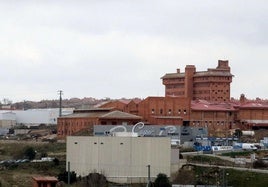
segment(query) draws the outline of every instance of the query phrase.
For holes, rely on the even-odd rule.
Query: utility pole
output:
[[[150,171],[150,165],[147,165],[148,169],[148,180],[147,187],[150,187],[151,185]]]
[[[60,95],[59,102],[59,117],[63,116],[62,115],[62,97],[63,91],[61,90],[59,90],[58,93]]]
[[[68,186],[70,186],[70,162],[68,162]]]

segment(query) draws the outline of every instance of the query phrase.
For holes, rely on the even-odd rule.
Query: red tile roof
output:
[[[32,176],[33,180],[38,181],[45,181],[56,182],[59,180],[57,178],[49,176],[36,176],[38,177],[33,177]]]
[[[191,104],[191,109],[194,110],[212,111],[235,111],[235,110],[234,106],[230,103],[211,103],[207,101],[201,100],[195,100],[197,101],[192,101]]]
[[[258,109],[264,108],[268,109],[268,104],[267,103],[255,102],[248,102],[244,104],[240,104],[239,108],[253,108],[251,109],[255,108],[259,108]]]

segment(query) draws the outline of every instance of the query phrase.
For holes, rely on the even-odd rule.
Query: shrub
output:
[[[256,168],[266,168],[268,165],[268,164],[267,164],[261,160],[258,160],[253,162],[253,167]]]
[[[58,180],[61,181],[65,181],[63,182],[68,183],[68,173],[69,172],[65,171],[64,172],[59,174],[58,176]],[[71,173],[70,171],[70,182],[71,184],[75,182],[76,182],[76,174],[73,170]]]
[[[35,150],[31,147],[26,147],[24,151],[24,156],[29,159],[32,160],[35,158],[36,154]]]
[[[158,177],[155,179],[154,186],[157,187],[171,187],[171,185],[168,178],[166,174],[160,173],[156,176]]]

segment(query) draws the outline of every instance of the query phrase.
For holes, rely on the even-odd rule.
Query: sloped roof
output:
[[[239,108],[250,108],[255,109],[253,108],[258,109],[256,108],[261,109],[263,108],[268,109],[268,104],[267,103],[255,102],[246,102],[248,103],[240,104]]]
[[[162,78],[161,76],[161,79],[168,78],[181,78],[185,77],[185,73],[169,73],[165,74]]]
[[[191,109],[193,110],[210,111],[235,111],[235,109],[233,105],[229,103],[211,103],[207,101],[202,100],[198,100],[196,101],[192,101],[191,104]]]
[[[118,110],[114,111],[108,113],[101,116],[100,115],[100,119],[141,119],[141,117],[136,115],[130,114],[125,112],[117,111]]]
[[[233,76],[230,72],[226,71],[199,71],[194,73],[194,77],[203,76],[227,76],[231,77]],[[181,78],[185,77],[185,73],[169,73],[165,74],[162,78],[161,76],[161,79],[168,78]]]
[[[92,111],[88,110],[90,111],[84,112],[79,113],[79,112],[64,116],[63,116],[59,118],[92,118],[109,119],[142,119],[140,118],[142,117],[138,116],[124,112],[118,111],[119,110],[111,111],[105,111],[107,110],[101,111],[103,110],[98,111],[96,110]]]

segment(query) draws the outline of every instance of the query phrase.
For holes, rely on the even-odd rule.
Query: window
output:
[[[154,114],[155,112],[154,108],[153,110],[152,108],[151,113]]]
[[[101,125],[106,125],[108,123],[105,121],[101,121]]]
[[[160,114],[163,114],[163,109],[160,109]]]
[[[168,113],[170,116],[171,113],[171,109],[169,109]]]

